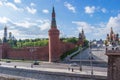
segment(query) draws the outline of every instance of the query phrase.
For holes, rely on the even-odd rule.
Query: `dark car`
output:
[[[10,63],[12,61],[7,60],[9,61],[6,61],[6,63]]]
[[[39,63],[40,62],[36,61],[32,64],[35,65],[39,65]]]

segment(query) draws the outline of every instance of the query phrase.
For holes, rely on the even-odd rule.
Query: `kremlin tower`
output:
[[[49,62],[54,62],[59,61],[60,55],[60,42],[59,35],[60,33],[58,29],[57,28],[55,16],[55,11],[53,6],[52,15],[51,28],[50,29],[48,33],[49,33]]]
[[[79,34],[79,39],[77,45],[80,46],[80,45],[83,46],[84,44],[84,40],[86,39],[85,36],[83,28],[82,30]]]
[[[2,52],[1,57],[3,58],[7,58],[7,51],[8,47],[7,40],[7,27],[5,25],[4,31],[4,35],[3,40],[2,49],[1,54]]]
[[[3,43],[7,43],[7,27],[5,25],[4,32]]]

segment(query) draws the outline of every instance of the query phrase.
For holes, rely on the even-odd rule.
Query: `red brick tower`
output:
[[[52,15],[51,28],[50,27],[49,34],[49,62],[55,62],[59,60],[60,58],[60,43],[59,34],[59,30],[57,28],[55,16],[55,11],[53,6]]]
[[[2,45],[2,49],[0,53],[0,58],[7,58],[7,54],[9,46],[7,42],[7,27],[5,25],[4,32],[3,42]]]

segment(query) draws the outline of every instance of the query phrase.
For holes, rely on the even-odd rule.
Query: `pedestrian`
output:
[[[33,64],[31,64],[31,68],[33,68]]]
[[[72,73],[74,71],[73,67],[72,69]]]
[[[82,67],[80,66],[79,70],[80,68],[80,71],[82,71]]]
[[[16,66],[15,64],[14,68],[18,67]]]

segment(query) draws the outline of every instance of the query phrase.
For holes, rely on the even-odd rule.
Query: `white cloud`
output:
[[[34,3],[30,3],[30,6],[35,6],[35,4]]]
[[[91,6],[86,6],[85,9],[85,13],[90,14],[94,13],[96,8],[94,7],[96,6],[93,6],[89,7]]]
[[[41,30],[44,30],[49,29],[50,25],[49,23],[45,23],[39,26]]]
[[[16,29],[10,30],[8,28],[8,32],[13,32],[11,33],[15,36],[17,36],[21,35],[21,31],[20,31]]]
[[[0,30],[0,38],[3,38],[3,30]]]
[[[71,4],[67,2],[64,2],[64,6],[68,8],[68,9],[74,13],[76,12],[76,11],[75,7]]]
[[[16,7],[17,6],[12,3],[8,2],[6,3],[5,4],[5,5],[14,9],[15,10],[20,10]]]
[[[72,23],[76,24],[78,26],[78,30],[81,31],[83,27],[84,30],[85,28],[85,33],[89,33],[92,32],[94,27],[89,24],[85,22],[79,21],[72,21]]]
[[[8,23],[6,22],[10,21],[10,19],[6,17],[0,17],[0,23]]]
[[[50,28],[50,21],[48,20],[38,20],[36,21],[40,22],[40,26],[39,24],[40,30],[45,30]]]
[[[4,5],[3,4],[1,0],[0,2],[0,6]]]
[[[46,19],[39,19],[34,21],[30,21],[25,18],[23,21],[19,22],[13,22],[15,23],[11,24],[15,26],[13,29],[11,25],[9,28],[9,31],[12,30],[18,30],[17,35],[15,32],[15,31],[12,33],[16,35],[15,36],[18,40],[19,39],[21,38],[22,39],[39,38],[37,37],[41,38],[39,37],[43,38],[48,37],[48,30],[50,27],[50,20]]]
[[[115,17],[110,17],[110,18],[106,26],[107,26],[107,29],[110,29],[112,27],[115,31],[116,32],[120,34],[120,14],[119,14]]]
[[[33,23],[26,21],[22,22],[17,23],[19,22],[13,24],[17,25],[15,26],[26,27],[24,28],[29,28],[33,26],[35,26],[38,24],[34,23]]]
[[[46,9],[43,9],[42,12],[46,14],[50,12]]]
[[[21,0],[14,0],[15,3],[21,3]]]
[[[27,11],[32,14],[34,14],[38,11],[36,9],[28,7],[26,7]]]
[[[106,13],[107,10],[104,8],[103,8],[100,10],[104,13]]]

